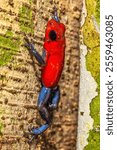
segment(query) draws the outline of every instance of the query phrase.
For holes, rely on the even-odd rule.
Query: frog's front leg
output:
[[[25,36],[25,41],[26,41],[25,45],[31,53],[36,59],[42,67],[43,66],[45,65],[45,62],[43,58],[37,51],[34,47],[32,43],[31,44],[27,36]]]

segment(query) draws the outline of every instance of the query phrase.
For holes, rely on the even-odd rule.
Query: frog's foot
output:
[[[49,128],[49,124],[45,124],[40,127],[38,128],[32,128],[30,132],[31,134],[36,135],[40,135],[41,134]]]
[[[31,144],[34,140],[38,138],[38,136],[36,135],[34,135],[30,132],[24,132],[24,137],[28,139],[28,143]]]
[[[29,126],[28,132],[24,132],[24,136],[29,139],[29,143],[30,143],[34,140],[37,139],[38,135],[42,134],[42,133],[48,129],[49,125],[50,124],[45,124],[41,126],[42,127],[36,128],[32,127],[31,129]]]

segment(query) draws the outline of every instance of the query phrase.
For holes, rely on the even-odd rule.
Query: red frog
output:
[[[57,108],[60,97],[60,92],[58,84],[63,68],[64,64],[65,50],[65,25],[61,23],[60,22],[58,17],[56,7],[54,10],[54,14],[53,18],[49,21],[48,21],[45,32],[44,47],[43,45],[44,48],[42,52],[42,56],[38,53],[34,47],[29,41],[27,35],[25,39],[27,43],[25,45],[31,53],[36,59],[42,67],[42,71],[41,76],[42,86],[39,95],[37,105],[41,118],[45,121],[45,124],[37,128],[32,128],[29,133],[32,135],[33,135],[30,141],[32,141],[35,137],[35,136],[39,135],[45,131],[46,130],[47,130],[50,125],[51,121],[50,113],[49,110],[53,110],[53,109]]]
[[[42,72],[42,82],[44,85],[44,86],[52,88],[53,87],[57,86],[63,69],[65,53],[65,26],[61,23],[53,19],[52,19],[48,22],[45,33],[45,38],[44,47],[46,55],[45,60],[46,64],[43,69]]]

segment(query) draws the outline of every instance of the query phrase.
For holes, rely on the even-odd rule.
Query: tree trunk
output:
[[[82,7],[82,0],[62,0],[58,1],[48,0],[4,0],[0,0],[0,7],[0,136],[0,150],[26,150],[30,149],[39,150],[76,150],[77,124],[78,105],[78,101],[79,69],[79,40],[80,18],[80,14]],[[45,31],[45,27],[49,18],[51,17],[54,5],[56,5],[58,9],[59,15],[61,20],[66,26],[66,43],[65,64],[61,79],[59,83],[61,92],[61,96],[59,105],[58,110],[53,111],[53,121],[51,126],[43,135],[38,137],[38,141],[34,141],[32,144],[28,144],[27,139],[23,136],[23,132],[28,130],[29,125],[36,125],[36,120],[38,119],[42,121],[40,117],[36,108],[37,100],[39,91],[41,86],[40,81],[40,72],[39,67],[36,61],[29,53],[27,49],[23,46],[24,42],[24,33],[28,35],[34,44],[40,54],[43,47],[43,40]]]

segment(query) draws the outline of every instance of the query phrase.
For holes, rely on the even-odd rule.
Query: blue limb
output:
[[[52,18],[58,22],[59,22],[59,17],[58,16],[57,9],[58,8],[54,7],[54,16]]]
[[[51,92],[51,88],[47,88],[44,86],[43,86],[40,91],[38,99],[37,105],[39,108],[47,103],[48,98],[49,99]]]
[[[39,96],[37,105],[38,105],[39,112],[42,118],[46,123],[40,127],[38,128],[32,129],[31,132],[32,134],[37,135],[41,134],[42,133],[46,130],[47,130],[47,129],[49,126],[51,121],[49,112],[48,111],[46,107],[46,105],[49,99],[51,93],[51,89],[49,88],[47,88],[43,86],[41,89]]]
[[[55,109],[57,108],[59,102],[60,96],[60,92],[59,87],[55,87],[57,88],[53,89],[52,94],[53,92],[52,102],[49,106],[50,108]]]
[[[44,48],[42,52],[42,57],[45,62],[46,55],[46,52]]]
[[[48,129],[49,125],[50,124],[45,124],[41,126],[41,127],[33,129],[32,130],[31,132],[33,133],[31,134],[38,135],[42,133]]]
[[[43,66],[44,64],[45,66],[45,62],[41,55],[37,52],[33,45],[34,44],[31,44],[27,36],[25,36],[25,39],[27,43],[25,45],[30,51],[39,63],[39,64]]]

